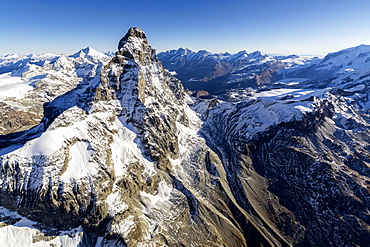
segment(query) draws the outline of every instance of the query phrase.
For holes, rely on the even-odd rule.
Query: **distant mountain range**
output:
[[[176,77],[180,79],[185,88],[191,90],[205,90],[212,94],[222,94],[229,90],[242,89],[250,87],[254,88],[275,87],[284,87],[289,83],[295,83],[294,81],[304,82],[307,86],[321,87],[325,87],[332,83],[338,86],[343,80],[352,80],[351,78],[358,74],[355,80],[361,77],[363,79],[367,77],[367,65],[370,65],[370,47],[365,45],[356,47],[329,54],[321,59],[314,57],[300,57],[295,55],[285,56],[277,56],[271,57],[258,51],[248,54],[245,50],[235,54],[224,53],[216,54],[205,51],[200,51],[196,52],[186,49],[171,50],[166,52],[159,53],[158,56],[164,67],[170,71],[174,71]]]
[[[159,53],[158,58],[166,69],[176,72],[176,77],[180,79],[185,88],[192,90],[205,90],[213,94],[217,93],[221,93],[228,89],[245,88],[250,86],[255,87],[270,83],[275,80],[274,76],[277,71],[306,63],[314,59],[310,58],[302,58],[295,55],[285,56],[271,57],[258,51],[249,54],[245,51],[241,51],[235,54],[223,53],[215,54],[205,51],[201,51],[195,52],[188,49],[181,49]]]

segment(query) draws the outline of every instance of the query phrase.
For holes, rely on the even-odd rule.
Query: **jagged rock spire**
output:
[[[174,126],[178,116],[182,116],[186,115],[180,110],[186,108],[185,94],[182,86],[179,81],[163,68],[156,55],[156,51],[149,45],[145,33],[139,28],[130,28],[127,33],[120,41],[118,46],[119,50],[116,55],[101,73],[102,86],[97,90],[97,98],[105,100],[116,99],[120,102],[122,109],[120,116],[121,122],[129,122],[133,124],[140,133],[138,135],[147,146],[155,143],[156,147],[149,147],[146,154],[153,160],[159,160],[163,161],[167,155],[173,159],[177,158],[177,144],[178,142]],[[145,132],[153,132],[150,134],[142,134]],[[163,147],[164,152],[159,147]],[[160,117],[157,113],[161,113]],[[156,135],[160,132],[160,136]]]
[[[148,43],[146,35],[141,28],[135,27],[131,27],[126,34],[120,41],[118,46],[118,50],[121,50],[127,42],[134,42],[134,41],[139,39],[140,41],[146,43],[144,44],[148,44]]]
[[[126,57],[128,59],[133,59],[137,64],[142,65],[148,65],[151,61],[158,62],[156,55],[155,49],[152,48],[148,43],[146,35],[141,28],[133,27],[128,30],[128,31],[124,37],[119,41],[118,48],[118,55]]]

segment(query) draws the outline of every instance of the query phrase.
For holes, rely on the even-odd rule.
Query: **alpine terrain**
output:
[[[0,57],[0,236],[3,246],[368,246],[370,238],[370,128],[369,119],[370,47],[364,45],[329,54],[324,58],[302,58],[297,56],[271,57],[261,53],[213,54],[205,51],[193,52],[187,49],[173,50],[156,55],[141,28],[131,28],[120,41],[115,55],[104,54],[88,47],[71,56],[50,54],[25,56],[11,55]],[[193,98],[189,90],[203,90]],[[172,75],[176,73],[184,85]]]
[[[181,48],[164,52],[158,54],[158,57],[166,69],[175,72],[177,78],[181,80],[184,87],[190,90],[205,90],[211,93],[216,94],[223,93],[228,90],[249,87],[258,87],[269,83],[276,78],[275,72],[297,65],[306,64],[315,60],[318,58],[300,57],[295,55],[285,56],[279,56],[271,57],[258,51],[253,52],[248,54],[246,51],[241,51],[235,54],[224,53],[216,54],[203,50],[196,52],[186,49]]]

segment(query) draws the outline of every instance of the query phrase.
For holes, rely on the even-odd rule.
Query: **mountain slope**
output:
[[[205,112],[204,117],[207,142],[222,159],[233,192],[239,203],[243,208],[282,236],[286,241],[295,246],[366,246],[370,234],[368,208],[370,198],[369,177],[369,153],[367,148],[369,144],[369,126],[366,120],[349,107],[343,98],[330,94],[321,95],[319,91],[316,95],[296,96],[295,99],[257,101],[253,99],[234,103],[220,101]]]
[[[323,87],[335,86],[341,88],[346,86],[350,86],[349,82],[354,81],[359,83],[368,79],[368,74],[370,63],[370,46],[362,45],[346,49],[326,55],[323,59],[318,59],[314,62],[309,64],[304,64],[293,68],[287,69],[277,72],[285,78],[304,78],[305,83],[308,86]]]

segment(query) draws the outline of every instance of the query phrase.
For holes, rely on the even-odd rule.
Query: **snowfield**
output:
[[[44,230],[40,228],[38,223],[30,220],[25,217],[23,217],[17,213],[9,210],[3,207],[0,207],[0,237],[2,246],[13,247],[27,247],[31,246],[38,247],[48,247],[53,246],[57,247],[68,246],[78,246],[82,241],[83,236],[83,232],[81,228],[72,229],[69,231],[65,231],[56,236],[46,237],[49,235],[47,231],[52,232],[52,229]],[[17,222],[8,225],[6,222]],[[50,240],[42,240],[44,236],[45,238]]]

